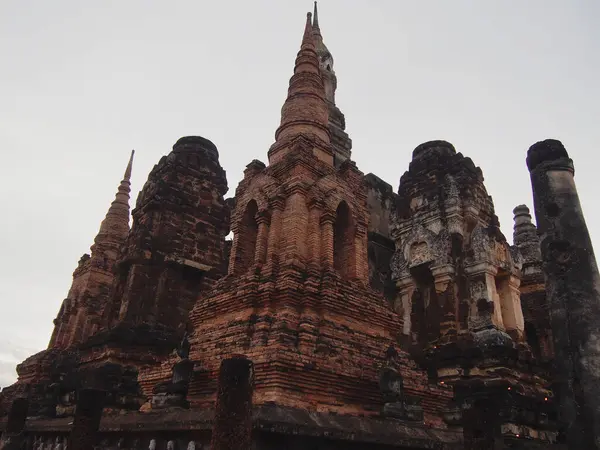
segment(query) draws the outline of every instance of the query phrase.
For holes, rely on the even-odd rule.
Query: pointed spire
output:
[[[317,1],[314,2],[314,7],[313,20],[312,25],[314,34],[320,36],[320,30],[318,18],[318,14]]]
[[[129,231],[129,214],[130,208],[129,204],[130,194],[130,182],[134,153],[133,149],[122,180],[118,188],[115,198],[111,204],[105,218],[102,222],[98,233],[91,248],[92,252],[92,259],[94,256],[98,247],[109,248],[118,248],[124,241]]]
[[[135,150],[132,150],[131,155],[122,180],[118,189],[115,199],[112,203],[107,215],[111,214],[111,212],[115,212],[115,208],[116,204],[125,205],[127,209],[127,220],[129,220],[128,214],[129,210],[130,179],[132,170],[133,159]]]
[[[319,63],[313,31],[312,14],[308,12],[301,47],[296,57],[294,73],[290,80],[287,99],[282,108],[281,123],[275,134],[276,141],[269,151],[269,159],[276,152],[285,148],[293,138],[300,135],[318,141],[325,152],[331,151],[326,149],[330,144],[330,139],[328,127],[328,108],[325,98],[325,91],[323,81],[320,74]]]
[[[325,44],[319,27],[318,16],[317,3],[315,0],[313,22],[313,36],[321,72],[325,84],[326,98],[331,104],[335,105],[335,92],[337,85],[337,80],[333,66],[333,56]]]
[[[128,165],[127,166],[124,176],[124,180],[129,181],[130,181],[132,171],[133,157],[134,159],[135,150],[132,150]]]
[[[304,50],[311,49],[314,51],[315,47],[312,35],[312,22],[311,18],[312,16],[310,12],[307,12],[307,18],[303,38],[301,48],[301,53],[303,49]]]

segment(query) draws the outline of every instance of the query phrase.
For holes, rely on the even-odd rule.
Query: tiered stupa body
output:
[[[195,376],[190,385],[188,399],[194,407],[210,406],[214,401],[216,374],[221,359],[236,354],[244,354],[253,361],[256,373],[254,403],[258,405],[276,404],[279,408],[310,409],[327,413],[380,414],[382,397],[379,386],[379,373],[382,368],[391,365],[408,381],[407,395],[423,399],[426,423],[434,423],[450,393],[444,387],[428,386],[426,373],[418,370],[402,351],[394,350],[402,323],[382,295],[369,287],[367,185],[363,175],[349,158],[336,169],[328,124],[328,106],[311,23],[309,16],[274,144],[269,151],[269,166],[253,160],[236,192],[236,204],[231,220],[234,237],[228,273],[209,295],[202,295],[191,313],[190,359],[196,363]]]

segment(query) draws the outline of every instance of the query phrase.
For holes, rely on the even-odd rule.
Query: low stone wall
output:
[[[253,448],[282,448],[271,446],[278,442],[290,448],[305,441],[328,443],[336,448],[395,448],[455,450],[463,449],[461,431],[439,430],[424,426],[411,424],[399,420],[336,415],[272,406],[254,407],[252,424],[253,432]],[[210,449],[211,431],[213,426],[214,410],[185,410],[181,409],[156,413],[131,413],[115,416],[106,416],[102,418],[95,448],[102,449],[146,449],[159,450]],[[25,425],[24,450],[67,450],[69,437],[73,423],[73,418],[49,419],[30,418]],[[4,430],[5,422],[1,422],[0,430]]]

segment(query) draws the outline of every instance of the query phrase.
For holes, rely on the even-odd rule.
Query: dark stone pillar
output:
[[[23,433],[25,426],[29,406],[29,402],[27,398],[16,398],[13,402],[8,416],[5,431],[0,442],[0,450],[16,450],[20,448],[23,441]]]
[[[251,449],[252,419],[253,369],[253,363],[244,357],[234,357],[222,361],[219,376],[216,407],[211,446],[212,450],[247,450]]]
[[[592,246],[575,185],[573,163],[561,142],[554,140],[546,140],[535,144],[528,150],[527,161],[533,188],[536,220],[541,240],[541,248],[548,300],[550,305],[551,321],[555,350],[555,392],[558,398],[559,415],[568,449],[600,449],[600,278]]]
[[[79,391],[77,401],[75,415],[68,446],[69,450],[92,450],[97,440],[97,435],[104,406],[106,392],[102,390],[86,388]]]

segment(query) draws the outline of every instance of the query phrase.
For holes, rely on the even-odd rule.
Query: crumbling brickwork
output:
[[[389,300],[393,300],[395,296],[395,287],[391,277],[391,267],[390,263],[394,253],[395,245],[391,235],[391,220],[397,197],[390,185],[373,174],[367,174],[364,179],[367,187],[367,205],[369,217],[368,236],[369,281],[372,288],[382,293]]]
[[[223,197],[227,191],[225,173],[218,162],[218,151],[212,142],[200,137],[183,137],[175,144],[171,153],[163,158],[153,169],[139,196],[133,215],[133,225],[117,268],[110,303],[104,315],[106,329],[86,342],[85,365],[96,366],[106,360],[119,361],[123,366],[145,371],[140,376],[140,391],[145,392],[147,379],[165,382],[171,377],[161,371],[161,361],[176,348],[187,331],[188,315],[199,294],[209,290],[226,271],[225,237],[229,232],[229,208]]]
[[[174,330],[184,323],[198,293],[208,288],[224,271],[224,239],[229,231],[229,211],[223,197],[227,190],[225,173],[219,164],[217,148],[209,141],[200,137],[187,137],[181,139],[174,145],[172,153],[165,157],[155,166],[138,198],[133,214],[134,224],[127,240],[125,252],[119,263],[118,277],[109,308],[105,317],[109,326],[120,322],[157,324]]]
[[[269,167],[257,161],[250,163],[236,192],[236,207],[232,215],[233,244],[228,276],[218,282],[214,290],[197,303],[191,315],[193,327],[190,357],[200,363],[203,371],[191,384],[189,396],[193,406],[202,407],[214,403],[216,374],[220,360],[232,354],[243,354],[253,361],[255,369],[255,404],[275,404],[292,408],[314,408],[331,412],[380,415],[381,393],[378,384],[379,372],[386,363],[388,349],[393,346],[402,327],[401,318],[393,312],[383,296],[370,288],[367,256],[369,213],[365,178],[349,159],[337,169],[331,159],[324,159],[314,149],[320,145],[326,155],[330,148],[318,133],[328,121],[324,116],[318,124],[306,125],[296,109],[284,108],[281,123],[293,130],[300,121],[303,128],[292,138],[279,134],[273,147],[285,155],[271,154]],[[428,385],[427,376],[401,351],[398,360],[408,395],[421,400],[426,422],[441,425],[441,420],[435,420],[451,395],[446,388]],[[294,102],[302,102],[302,95],[311,96],[311,104],[323,96],[322,86],[304,83],[300,77],[312,78],[317,62],[310,43],[310,25],[308,21],[304,40],[290,89]],[[294,92],[294,85],[307,87],[307,91]]]
[[[554,141],[536,144],[529,154],[538,229],[525,205],[514,208],[514,246],[503,236],[480,168],[445,141],[429,141],[416,147],[397,191],[373,174],[364,175],[353,160],[344,116],[336,104],[337,79],[331,53],[324,42],[315,5],[314,15],[308,14],[275,141],[267,151],[268,162],[250,161],[232,198],[224,199],[228,184],[215,145],[201,136],[182,137],[152,170],[138,198],[129,230],[129,186],[131,162],[91,249],[75,269],[72,286],[58,314],[49,348],[18,365],[18,382],[0,392],[0,442],[17,442],[26,449],[121,448],[161,450],[221,448],[418,449],[453,449],[563,448],[558,442],[565,436],[573,449],[591,441],[596,432],[585,425],[595,421],[596,375],[579,357],[595,358],[594,349],[585,343],[596,337],[597,319],[580,314],[597,307],[597,270],[572,179],[572,165],[563,147]],[[20,416],[19,434],[6,418],[14,401],[27,403],[27,422]],[[574,304],[582,307],[573,313],[582,329],[562,329],[560,321]],[[580,353],[569,354],[571,338],[581,344]],[[568,373],[582,375],[573,386],[565,381]],[[576,414],[571,407],[575,399],[586,407]],[[566,241],[572,230],[578,233],[572,244]],[[582,273],[575,270],[576,262],[584,263]]]
[[[517,247],[510,247],[500,230],[491,198],[484,187],[482,171],[469,159],[456,152],[452,145],[443,141],[432,141],[419,146],[414,150],[409,169],[401,178],[392,233],[396,242],[392,268],[398,294],[394,307],[403,317],[405,339],[413,352],[441,383],[453,385],[456,416],[448,422],[463,425],[466,448],[490,448],[498,442],[510,441],[516,436],[529,436],[548,442],[556,441],[556,430],[548,426],[550,383],[539,361],[534,359],[527,341],[519,288],[521,283],[523,260],[520,248],[527,254],[529,287],[534,274],[532,270],[537,248],[535,242],[526,242],[524,218],[518,218]],[[518,407],[519,413],[507,412]],[[535,418],[542,411],[544,418]]]
[[[88,295],[93,281],[105,276],[102,295],[94,298],[96,309],[93,315],[89,315],[88,302],[76,307],[68,317],[84,317],[82,321],[58,322],[50,349],[33,356],[18,367],[19,380],[2,401],[3,405],[26,386],[33,396],[32,411],[42,410],[49,416],[70,414],[74,410],[75,390],[85,386],[107,390],[108,409],[138,409],[145,401],[141,396],[144,391],[137,379],[140,368],[160,368],[161,361],[178,346],[185,332],[189,313],[199,293],[210,288],[226,272],[225,237],[229,232],[229,209],[223,197],[227,191],[225,172],[219,165],[217,148],[210,141],[195,136],[179,139],[171,153],[163,158],[151,173],[138,199],[133,215],[133,225],[129,235],[129,207],[127,203],[131,162],[119,190],[92,248],[92,258],[83,262],[78,270],[85,270],[88,275],[79,276],[77,271],[71,291],[77,290],[84,279]],[[99,255],[109,255],[113,263],[94,273],[90,264],[99,259]],[[76,323],[81,330],[91,317],[94,326],[82,335],[69,332]]]

